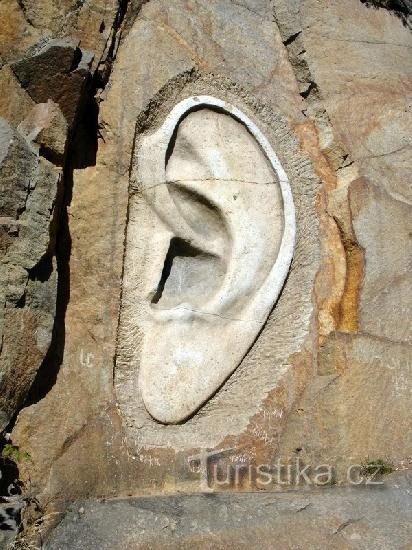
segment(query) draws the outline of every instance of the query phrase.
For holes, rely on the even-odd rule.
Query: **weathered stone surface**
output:
[[[408,27],[412,29],[412,7],[411,0],[359,0],[368,7],[372,7],[376,9],[383,9],[387,10],[391,13],[400,18],[404,26]]]
[[[412,69],[412,63],[410,54],[411,34],[394,16],[384,11],[369,10],[356,0],[349,0],[351,17],[347,12],[348,6],[340,2],[333,2],[333,10],[325,10],[322,2],[306,2],[303,16],[308,29],[303,33],[307,59],[317,83],[320,87],[325,107],[333,125],[334,130],[363,175],[383,188],[396,199],[411,201],[404,176],[403,160],[411,147],[410,80],[408,76]],[[330,78],[330,64],[335,66],[334,78]],[[339,37],[335,34],[339,24]]]
[[[54,33],[62,32],[64,26],[73,23],[73,19],[79,16],[78,12],[83,3],[76,0],[63,0],[57,4],[44,0],[21,0],[20,7],[23,12],[25,17],[30,23],[34,27],[38,29],[43,29],[45,28]],[[91,26],[90,31],[97,35],[97,30]],[[97,7],[94,5],[91,11]]]
[[[152,33],[163,36],[160,40],[170,42],[171,47],[176,48],[190,57],[194,65],[204,72],[212,72],[223,74],[249,91],[257,98],[277,108],[289,118],[298,119],[302,117],[300,110],[301,102],[291,68],[285,57],[280,36],[272,22],[261,15],[262,9],[248,10],[244,3],[234,3],[221,0],[212,0],[206,3],[198,0],[178,0],[172,4],[168,2],[152,1],[142,8],[140,24],[135,25],[134,32],[139,32],[140,26],[156,40]],[[270,4],[266,1],[266,11]],[[150,44],[146,44],[145,49],[150,48]],[[259,34],[254,31],[258,26]]]
[[[408,345],[391,342],[385,339],[336,333],[331,334],[321,349],[319,357],[319,373],[308,387],[284,430],[280,450],[280,456],[298,456],[308,463],[326,463],[335,465],[337,469],[337,479],[344,480],[346,469],[351,463],[361,462],[370,457],[383,457],[401,465],[409,460],[412,442],[409,428],[412,399],[410,388],[411,370],[411,349]]]
[[[27,140],[35,142],[39,147],[43,155],[47,155],[53,159],[56,164],[63,162],[68,134],[68,124],[58,105],[49,99],[46,103],[37,103],[18,127],[19,131],[25,136]]]
[[[80,105],[86,80],[93,56],[87,52],[83,52],[78,46],[78,42],[66,40],[51,40],[33,49],[32,55],[27,56],[11,66],[22,87],[36,103],[46,103],[50,98],[59,105],[69,125],[74,123]]]
[[[334,178],[325,179],[325,201],[330,220],[326,226],[328,233],[337,222],[339,243],[328,237],[323,258],[333,277],[318,279],[317,300],[320,307],[320,328],[326,339],[318,357],[318,375],[311,383],[284,431],[280,454],[287,456],[301,447],[311,458],[347,464],[351,457],[377,453],[400,462],[411,454],[412,441],[405,434],[409,420],[411,378],[410,369],[410,336],[411,282],[406,272],[410,270],[410,175],[406,171],[406,164],[410,158],[410,110],[411,34],[390,11],[369,9],[358,1],[328,2],[311,0],[289,7],[282,1],[275,1],[275,13],[286,40],[290,41],[288,51],[301,85],[312,82],[307,99],[309,113],[315,120],[321,151],[336,171]],[[343,262],[332,262],[339,246],[344,250]],[[338,297],[328,308],[328,295]]]
[[[0,394],[1,430],[5,427],[23,401],[50,344],[53,325],[56,295],[56,281],[52,259],[54,248],[52,222],[60,187],[60,174],[58,169],[39,157],[22,135],[12,129],[4,119],[0,119],[0,178],[2,189],[0,207],[1,220],[0,295],[1,308],[0,327],[2,346],[0,357]]]
[[[36,155],[28,146],[22,137],[15,133],[6,120],[1,119],[1,128],[0,132],[1,154],[2,186],[1,207],[2,215],[17,220],[20,211],[24,210],[26,198],[28,194],[30,181],[29,178]]]
[[[34,106],[34,102],[30,97],[25,90],[23,90],[17,78],[11,69],[9,65],[5,65],[0,70],[0,116],[6,120],[15,129]]]
[[[0,5],[0,18],[2,22],[0,30],[0,65],[2,65],[20,54],[26,51],[38,40],[40,33],[25,19],[23,10],[19,6],[17,0],[3,0]]]
[[[359,243],[365,251],[365,272],[360,300],[360,331],[394,342],[402,342],[412,344],[412,329],[410,321],[412,314],[412,287],[410,275],[412,252],[411,238],[412,226],[411,205],[396,199],[383,190],[378,180],[375,185],[359,184],[350,186],[350,202],[353,218],[353,224]],[[386,239],[386,235],[391,235],[391,239]]]
[[[41,0],[3,0],[0,6],[0,15],[3,23],[0,30],[0,64],[17,60],[39,41],[54,38],[76,40],[82,42],[82,48],[94,52],[95,56],[93,68],[97,67],[100,61],[104,63],[111,46],[111,41],[115,34],[119,23],[118,19],[122,17],[122,9],[117,0],[95,0],[91,2],[80,2],[72,0],[64,0],[58,3]],[[136,2],[137,8],[142,2]]]
[[[188,96],[207,92],[229,100],[263,120],[263,131],[268,135],[287,170],[293,175],[300,229],[296,254],[296,269],[292,270],[289,284],[291,300],[284,296],[274,318],[269,321],[256,346],[239,373],[209,405],[207,413],[197,416],[194,424],[172,434],[176,447],[188,452],[202,440],[204,445],[218,446],[226,436],[234,438],[228,444],[244,448],[256,460],[270,450],[269,442],[275,441],[281,428],[276,418],[284,418],[311,368],[313,307],[311,290],[319,256],[316,218],[314,210],[318,183],[307,159],[301,155],[284,117],[294,121],[303,119],[300,109],[301,99],[276,26],[241,6],[224,2],[192,3],[189,11],[186,2],[177,3],[174,11],[166,1],[146,4],[119,49],[110,82],[102,96],[99,118],[102,134],[95,166],[74,172],[73,198],[69,210],[72,251],[70,265],[70,300],[66,315],[65,355],[56,383],[44,399],[21,412],[12,440],[28,450],[34,459],[30,469],[32,482],[41,485],[49,478],[53,492],[60,494],[67,489],[68,468],[73,452],[84,455],[83,473],[93,470],[94,456],[106,455],[107,430],[99,428],[93,437],[96,452],[87,453],[87,435],[101,411],[113,411],[113,359],[116,354],[116,339],[128,197],[128,176],[136,124],[159,124],[177,101]],[[184,480],[187,473],[183,455],[177,464],[173,465],[174,450],[164,446],[170,435],[159,427],[154,440],[150,423],[144,423],[144,445],[159,447],[153,452],[133,445],[135,452],[125,462],[123,445],[112,453],[119,463],[107,462],[101,471],[101,479],[90,485],[110,494],[116,490],[127,491],[127,486],[150,485],[154,482],[150,463],[159,462],[157,487],[166,486],[171,475]],[[72,493],[82,494],[87,473],[73,479]],[[71,422],[59,422],[62,406]],[[258,40],[251,30],[257,26],[261,29]],[[280,391],[273,390],[280,377]],[[226,389],[234,396],[227,400]],[[269,409],[276,412],[271,416],[265,413]],[[249,405],[245,406],[245,387]],[[238,382],[244,389],[235,389]]]
[[[372,550],[377,547],[397,549],[406,548],[412,535],[411,526],[412,517],[409,492],[410,480],[404,473],[397,473],[385,479],[385,486],[326,489],[304,494],[252,494],[179,496],[106,501],[102,502],[76,502],[46,542],[46,550],[87,550],[99,547],[103,550],[150,548],[173,549],[212,548],[216,549],[257,547],[266,549],[283,548],[334,549],[338,548]]]
[[[62,168],[67,150],[67,141],[72,132],[85,100],[92,59],[92,55],[78,48],[78,40],[58,40],[49,38],[39,41],[19,59],[3,66],[0,71],[0,88],[2,92],[0,103],[0,113],[3,117],[0,124],[0,183],[1,187],[0,210],[1,231],[0,240],[0,300],[2,304],[0,319],[2,346],[0,363],[1,383],[1,428],[4,428],[22,405],[51,344],[56,307],[57,286],[55,250],[56,234],[60,224],[58,207],[62,196]]]
[[[48,100],[57,104],[70,125],[81,102],[87,70],[79,66],[79,46],[93,53],[94,86],[104,86],[113,65],[109,82],[84,117],[83,125],[98,143],[98,150],[73,141],[65,171],[70,239],[66,232],[68,272],[59,307],[67,312],[54,343],[64,344],[64,357],[51,357],[46,383],[32,405],[21,410],[11,440],[32,455],[32,462],[21,465],[21,474],[41,496],[63,500],[88,496],[200,489],[197,476],[189,467],[190,457],[205,449],[218,450],[214,465],[260,464],[280,457],[301,456],[313,463],[330,461],[340,482],[350,461],[382,457],[404,466],[412,454],[410,437],[410,297],[409,262],[410,152],[408,106],[411,37],[401,20],[386,10],[369,8],[358,0],[252,1],[195,0],[127,2],[95,0],[77,6],[71,0],[60,2],[61,20],[56,16],[56,5],[46,1],[22,2],[24,11],[10,0],[0,2],[0,12],[7,24],[0,29],[0,90],[16,99],[11,105],[0,96],[0,114],[10,121],[1,131],[3,147],[4,207],[8,214],[0,245],[8,256],[7,271],[2,271],[6,322],[4,370],[8,375],[2,392],[8,396],[4,424],[19,404],[49,343],[55,297],[49,219],[36,211],[39,201],[50,209],[59,171],[38,156],[15,129],[33,138],[46,149],[59,158],[67,147],[64,121]],[[113,388],[113,371],[128,364],[119,353],[118,327],[126,226],[139,230],[142,221],[127,204],[136,125],[137,139],[158,129],[175,104],[188,97],[206,93],[231,102],[250,114],[273,145],[290,177],[297,211],[298,242],[292,269],[277,306],[242,365],[208,403],[184,425],[162,426],[147,416],[133,426],[135,439],[118,410]],[[308,536],[313,547],[339,545],[394,547],[400,534],[383,522],[347,524],[354,510],[322,523],[323,535],[313,534],[318,515],[306,521],[311,505],[282,526],[249,531],[263,540],[294,541],[296,527],[297,546]],[[240,543],[244,532],[220,532],[226,545]],[[34,191],[27,183],[32,165],[37,183]],[[27,192],[30,213],[22,212]],[[27,331],[24,342],[15,326]],[[16,399],[12,379],[19,379]]]

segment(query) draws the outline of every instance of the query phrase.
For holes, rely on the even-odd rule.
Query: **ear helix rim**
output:
[[[137,168],[138,188],[152,206],[154,195],[162,199],[168,213],[165,220],[177,236],[189,236],[191,243],[207,251],[211,243],[199,242],[199,237],[181,218],[177,213],[175,205],[168,201],[166,191],[162,184],[166,184],[166,158],[170,142],[182,119],[194,110],[210,107],[218,109],[242,123],[255,139],[277,175],[283,206],[283,232],[276,260],[270,272],[249,306],[249,318],[264,322],[278,299],[288,274],[293,257],[296,238],[296,215],[292,192],[288,177],[279,159],[268,140],[257,126],[248,116],[235,106],[228,102],[209,95],[189,96],[175,105],[157,131],[145,137],[135,151],[135,164]],[[165,211],[157,212],[161,218],[165,218]],[[181,314],[176,307],[176,317],[180,318]],[[169,310],[171,315],[173,318],[173,310]],[[268,296],[275,296],[274,300]]]

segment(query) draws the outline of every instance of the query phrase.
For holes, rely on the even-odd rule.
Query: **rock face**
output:
[[[0,332],[2,336],[2,345],[0,359],[0,414],[2,430],[6,427],[9,421],[22,404],[51,342],[56,300],[56,275],[53,260],[54,239],[53,222],[61,181],[61,174],[53,165],[39,157],[35,149],[19,132],[12,129],[4,119],[0,119],[1,149],[2,156],[0,170],[2,189],[0,209],[2,216],[0,280],[1,302]]]
[[[49,39],[41,41],[28,50],[22,57],[4,65],[0,71],[0,83],[3,93],[0,108],[0,174],[2,195],[0,201],[1,233],[0,298],[2,305],[0,323],[1,345],[0,360],[0,423],[2,431],[22,405],[51,347],[56,314],[57,282],[56,238],[62,224],[63,169],[69,137],[73,131],[83,105],[93,56],[78,47],[78,41]]]
[[[373,488],[329,489],[319,493],[302,495],[290,494],[267,495],[261,493],[226,495],[185,495],[154,498],[150,497],[102,502],[79,502],[72,508],[44,546],[49,550],[68,548],[78,550],[98,547],[106,550],[145,548],[209,548],[224,549],[229,547],[248,548],[255,545],[270,550],[274,545],[287,548],[321,548],[374,549],[377,543],[381,548],[403,549],[409,544],[411,536],[411,517],[408,492],[410,481],[404,476],[394,476],[386,488],[377,491]],[[383,510],[382,501],[386,504]]]
[[[0,330],[2,342],[0,359],[1,387],[1,426],[3,430],[22,405],[39,369],[45,360],[51,344],[56,311],[57,285],[56,237],[61,225],[61,202],[63,194],[63,165],[67,149],[69,135],[73,130],[83,104],[93,55],[81,51],[74,39],[53,39],[49,37],[42,39],[21,55],[12,50],[16,43],[3,42],[1,54],[3,60],[10,58],[11,62],[3,65],[0,70],[0,85],[2,96],[0,107],[1,125],[1,178],[2,192],[0,208],[1,222],[1,297],[2,309]],[[2,9],[8,9],[4,3]]]
[[[333,330],[326,331],[318,357],[318,375],[290,424],[291,430],[284,434],[283,453],[290,454],[294,448],[300,448],[311,457],[325,457],[329,460],[345,463],[344,456],[352,456],[355,460],[368,455],[389,456],[398,463],[410,457],[411,441],[404,431],[409,422],[405,414],[411,398],[411,367],[409,322],[412,303],[411,283],[405,270],[411,256],[410,226],[410,176],[405,171],[405,161],[411,154],[410,130],[411,126],[409,95],[410,85],[404,77],[411,72],[410,48],[411,32],[395,17],[382,10],[365,10],[365,5],[350,1],[351,16],[348,20],[345,3],[334,3],[331,11],[322,9],[322,2],[308,2],[301,7],[300,15],[309,25],[298,37],[304,44],[306,65],[316,86],[309,91],[308,101],[311,109],[318,111],[321,102],[324,109],[320,136],[336,169],[336,178],[327,186],[326,209],[338,226],[345,253],[345,277],[339,306],[335,309]],[[339,142],[339,150],[332,142],[331,129]],[[336,67],[331,78],[330,65]],[[336,35],[337,21],[341,32]],[[397,40],[392,39],[397,28]],[[303,56],[293,54],[293,60]]]
[[[52,2],[1,2],[0,59],[1,302],[0,415],[2,430],[17,413],[11,432],[12,443],[31,455],[31,463],[21,464],[20,473],[40,496],[58,501],[89,496],[118,496],[149,491],[202,490],[192,459],[212,452],[209,469],[264,464],[297,456],[307,463],[332,465],[336,482],[344,482],[348,466],[369,457],[386,459],[403,468],[412,454],[408,430],[411,406],[410,157],[410,16],[356,0],[240,0],[182,0],[59,2],[59,11]],[[222,102],[213,109],[188,109],[173,119],[171,135],[161,134],[177,106],[203,95]],[[295,207],[296,235],[292,260],[280,253],[291,203]],[[255,488],[242,473],[237,488]],[[266,303],[253,309],[262,287]],[[192,371],[182,368],[189,349]],[[265,286],[274,265],[278,279]],[[290,202],[281,185],[287,181],[291,191]],[[174,316],[184,304],[189,315]],[[272,163],[265,142],[279,160]],[[154,157],[159,142],[163,155]]]

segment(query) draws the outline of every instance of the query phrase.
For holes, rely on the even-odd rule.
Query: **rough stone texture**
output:
[[[377,338],[399,343],[412,344],[412,329],[410,321],[412,314],[412,302],[410,273],[412,256],[411,237],[412,233],[411,206],[401,200],[397,200],[388,193],[385,188],[368,182],[350,186],[350,203],[354,219],[353,225],[359,242],[365,253],[365,270],[359,307],[360,311],[359,319],[360,331]],[[386,241],[385,236],[390,234],[395,240]]]
[[[104,550],[157,548],[162,549],[209,549],[244,548],[257,547],[265,549],[281,548],[296,549],[343,549],[372,550],[378,547],[382,549],[402,549],[408,547],[412,536],[411,522],[412,514],[409,490],[410,482],[404,474],[387,479],[385,487],[336,489],[325,489],[298,495],[291,493],[179,496],[106,501],[102,502],[76,502],[44,545],[47,550],[91,550],[98,547]]]
[[[53,165],[37,156],[36,152],[23,136],[13,130],[4,119],[0,119],[0,141],[1,155],[0,176],[2,192],[0,205],[1,227],[0,299],[1,303],[0,330],[2,343],[0,359],[0,405],[1,429],[5,428],[12,416],[21,405],[51,342],[56,298],[56,285],[55,268],[52,261],[52,251],[54,246],[52,222],[59,191],[61,174]]]
[[[309,84],[308,111],[315,121],[322,153],[335,169],[335,177],[326,179],[325,200],[326,210],[338,227],[344,254],[340,269],[334,268],[332,280],[321,274],[317,291],[318,300],[331,285],[341,294],[336,305],[329,301],[319,302],[322,344],[318,359],[318,372],[288,423],[281,446],[281,454],[288,455],[301,448],[307,458],[346,463],[350,458],[376,454],[392,457],[395,462],[409,461],[412,445],[408,428],[411,403],[411,372],[410,324],[412,289],[409,275],[411,256],[410,174],[406,172],[407,159],[411,158],[411,120],[410,105],[411,43],[410,31],[389,11],[370,9],[354,0],[346,2],[330,2],[327,10],[323,1],[307,1],[292,9],[286,9],[283,2],[275,2],[275,13],[288,44],[289,56],[301,81]],[[326,242],[325,255],[329,262],[337,249],[333,239]]]
[[[411,0],[361,0],[362,3],[369,7],[373,7],[376,9],[385,9],[392,13],[401,19],[403,25],[412,29],[412,4]]]
[[[27,93],[27,92],[23,90],[16,76],[9,65],[4,65],[0,71],[0,116],[9,122],[10,125],[16,128],[34,106],[34,102]],[[14,98],[11,102],[10,98]]]
[[[326,463],[335,465],[338,479],[342,479],[345,469],[350,462],[361,462],[369,458],[383,457],[401,465],[410,463],[411,449],[410,418],[406,411],[411,407],[410,388],[411,371],[410,350],[406,345],[359,335],[353,336],[337,333],[328,338],[319,355],[318,375],[308,387],[284,430],[280,450],[280,456],[298,456],[307,463]]]
[[[95,0],[91,2],[79,2],[75,0],[62,0],[57,3],[44,0],[3,0],[0,6],[0,16],[3,23],[0,33],[0,64],[13,61],[26,54],[29,49],[38,43],[57,38],[81,41],[83,49],[95,52],[94,69],[101,61],[104,65],[107,52],[111,45],[111,39],[115,30],[115,21],[119,14],[119,5],[117,0]]]
[[[60,108],[68,124],[72,125],[75,120],[81,105],[80,100],[85,82],[93,56],[87,52],[82,52],[75,41],[61,40],[51,40],[42,45],[34,47],[31,55],[27,56],[15,63],[10,65],[21,86],[25,90],[35,103],[44,103],[51,98]]]
[[[31,110],[26,118],[19,124],[18,128],[22,134],[26,136],[27,139],[36,143],[43,154],[47,154],[55,160],[55,163],[62,163],[65,153],[68,134],[68,123],[58,104],[49,99],[46,103],[39,103]]]
[[[31,480],[40,486],[48,483],[53,494],[82,494],[87,486],[90,493],[124,493],[140,486],[168,487],[168,483],[191,483],[186,461],[206,420],[200,415],[196,417],[189,447],[180,436],[182,455],[156,441],[157,449],[134,448],[134,452],[127,454],[122,434],[113,434],[112,425],[120,426],[114,402],[112,381],[117,332],[128,193],[128,176],[136,124],[158,124],[180,98],[211,91],[243,103],[264,122],[263,130],[275,144],[274,148],[300,188],[295,199],[301,222],[294,268],[290,276],[290,294],[302,293],[292,303],[284,296],[275,317],[265,328],[265,332],[242,368],[250,387],[257,385],[263,389],[257,402],[249,391],[252,414],[239,429],[235,407],[230,418],[221,417],[220,432],[228,435],[226,442],[215,436],[219,424],[213,425],[214,412],[225,399],[224,393],[235,381],[230,382],[210,406],[209,429],[203,436],[214,444],[244,449],[250,459],[262,461],[279,435],[281,423],[312,367],[314,337],[311,323],[314,313],[311,295],[319,254],[316,237],[317,225],[314,208],[318,183],[307,158],[300,153],[285,119],[301,121],[303,116],[299,109],[301,101],[292,71],[275,25],[243,7],[216,1],[191,3],[177,2],[172,10],[168,2],[153,2],[146,4],[118,50],[111,79],[102,97],[99,119],[102,134],[95,166],[74,172],[73,198],[69,210],[69,223],[72,242],[70,265],[70,301],[66,313],[65,355],[55,384],[45,398],[21,412],[12,440],[29,451],[34,461],[30,468]],[[81,472],[73,476],[73,456],[85,456]],[[283,377],[281,386],[276,390],[274,372],[285,372],[290,364],[289,374]],[[285,341],[289,342],[281,359],[273,361],[273,349],[281,350]],[[243,410],[244,397],[233,389],[239,410]],[[275,328],[282,318],[288,319],[286,331]],[[261,29],[259,39],[251,32],[258,23]],[[99,476],[90,473],[96,470],[96,457],[100,457]],[[62,407],[69,421],[61,422]],[[287,154],[290,150],[296,151],[291,159]],[[265,396],[265,386],[273,392]],[[199,71],[214,74],[202,76]],[[261,63],[254,63],[258,54]],[[257,373],[257,364],[264,378]]]
[[[0,183],[1,187],[0,220],[1,225],[0,246],[1,253],[0,286],[1,308],[0,331],[1,429],[5,427],[22,405],[38,371],[42,371],[42,378],[36,386],[50,386],[54,375],[44,369],[62,340],[56,328],[57,273],[56,238],[64,234],[64,216],[61,207],[64,179],[70,185],[73,160],[66,164],[68,149],[75,150],[70,140],[76,132],[79,136],[79,118],[89,119],[89,124],[96,124],[93,119],[96,106],[88,97],[91,89],[91,68],[95,69],[96,82],[106,78],[116,34],[121,11],[116,2],[94,2],[89,6],[73,2],[18,2],[13,0],[2,2],[0,8],[2,27],[0,31],[0,112],[1,121],[0,140]],[[41,395],[46,389],[37,387],[34,394]],[[57,303],[57,310],[64,311],[64,304]],[[90,146],[83,131],[84,147]],[[59,243],[59,248],[67,249],[67,243]]]
[[[332,461],[340,481],[347,465],[355,459],[386,457],[398,466],[407,464],[412,452],[410,436],[410,252],[410,111],[411,34],[400,19],[385,9],[374,9],[357,0],[249,1],[191,0],[136,2],[59,2],[61,20],[56,15],[56,3],[1,1],[0,58],[0,115],[9,122],[2,125],[1,171],[10,193],[1,194],[7,216],[1,247],[11,247],[3,288],[7,321],[5,368],[10,374],[4,421],[21,405],[21,397],[13,401],[11,379],[21,380],[17,388],[23,396],[47,346],[55,303],[50,264],[46,283],[35,268],[42,250],[52,259],[48,230],[50,217],[37,215],[36,201],[52,204],[43,186],[54,193],[60,172],[51,162],[62,164],[61,151],[71,151],[64,169],[71,248],[65,291],[57,303],[63,314],[53,342],[64,346],[64,358],[49,356],[41,390],[20,413],[12,434],[12,442],[31,454],[33,462],[21,466],[21,474],[45,500],[154,491],[199,490],[199,483],[188,463],[199,448],[168,444],[167,435],[154,441],[154,434],[144,425],[145,441],[131,454],[113,392],[125,233],[128,217],[128,186],[136,124],[139,135],[159,126],[173,106],[186,96],[204,93],[221,94],[254,113],[286,165],[293,149],[300,161],[288,168],[302,179],[294,188],[298,217],[299,247],[282,298],[238,375],[248,382],[239,394],[232,379],[193,422],[199,435],[222,453],[214,459],[218,465],[258,462],[299,455],[312,463]],[[28,189],[26,172],[31,165],[40,178],[31,194],[33,210],[23,212],[30,226],[15,224]],[[82,113],[75,102],[83,100],[88,78],[82,62],[91,65],[94,86],[106,86]],[[229,392],[246,420],[240,430],[236,410],[219,425],[214,423]],[[82,130],[68,147],[64,127],[69,128],[76,113],[83,117]],[[260,388],[275,388],[274,372],[286,365],[290,376],[262,401]],[[39,321],[47,334],[39,351],[37,339]],[[393,531],[377,541],[392,548]],[[18,328],[25,331],[24,347],[18,343]],[[338,540],[343,548],[360,540]],[[214,437],[222,425],[228,437]],[[341,529],[334,537],[340,537],[356,524]],[[19,307],[27,283],[25,308]],[[259,409],[250,415],[246,401]],[[284,340],[297,343],[292,353]],[[67,231],[62,244],[70,249]],[[54,103],[67,119],[65,126]],[[17,243],[16,230],[26,237]],[[21,132],[37,142],[28,144]],[[293,312],[283,317],[289,302]]]

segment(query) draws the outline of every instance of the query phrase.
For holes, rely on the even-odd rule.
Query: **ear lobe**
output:
[[[237,109],[209,96],[189,98],[177,105],[158,132],[143,140],[137,154],[138,177],[141,191],[153,216],[161,220],[171,235],[169,248],[158,267],[158,284],[146,299],[147,305],[139,373],[139,387],[146,409],[157,420],[164,423],[178,423],[188,418],[214,394],[238,365],[255,339],[281,291],[293,254],[295,222],[292,197],[286,175],[267,140],[247,117]]]

